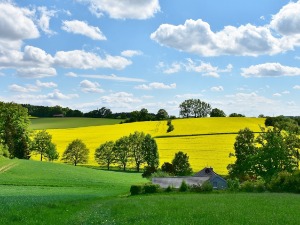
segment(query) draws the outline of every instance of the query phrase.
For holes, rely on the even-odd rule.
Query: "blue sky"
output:
[[[178,105],[187,98],[198,98],[211,104],[213,108],[220,108],[228,114],[235,112],[249,116],[268,115],[299,115],[300,107],[300,1],[251,0],[253,1],[225,0],[114,0],[28,1],[0,0],[0,101],[9,101],[49,106],[58,105],[86,111],[108,106],[113,112],[126,112],[147,108],[149,112],[155,113],[161,108],[166,109],[170,114],[178,116]]]

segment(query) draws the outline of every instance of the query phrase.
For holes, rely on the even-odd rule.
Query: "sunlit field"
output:
[[[62,155],[68,144],[73,140],[77,138],[82,139],[90,150],[89,161],[88,165],[97,165],[94,159],[94,155],[95,149],[105,142],[110,140],[114,141],[121,137],[137,131],[148,133],[155,137],[158,145],[160,157],[160,164],[171,161],[177,151],[183,151],[189,155],[191,165],[194,171],[200,170],[205,166],[210,166],[214,168],[216,172],[223,174],[227,173],[227,165],[234,160],[228,157],[229,153],[233,151],[233,144],[235,140],[236,134],[239,130],[247,127],[256,132],[260,131],[260,126],[264,126],[264,119],[260,118],[191,118],[189,119],[178,119],[171,121],[175,128],[173,132],[167,133],[167,121],[159,121],[141,122],[121,124],[96,126],[82,127],[62,129],[48,129],[47,124],[44,128],[53,136],[53,141],[57,146],[60,155]],[[32,158],[38,159],[37,155]]]

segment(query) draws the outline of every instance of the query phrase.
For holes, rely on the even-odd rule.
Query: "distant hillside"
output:
[[[160,157],[160,164],[167,162],[171,162],[176,152],[183,151],[189,155],[192,168],[196,171],[201,169],[206,166],[214,166],[216,173],[227,174],[226,166],[234,160],[228,157],[229,153],[233,151],[233,144],[235,140],[236,134],[239,130],[248,127],[256,132],[260,131],[260,126],[264,126],[264,118],[242,118],[228,117],[226,118],[197,118],[181,119],[171,120],[175,130],[167,134],[167,121],[154,121],[123,124],[83,127],[63,129],[49,129],[48,131],[52,134],[54,143],[56,144],[61,155],[71,141],[77,138],[82,139],[90,150],[89,165],[97,165],[94,159],[94,152],[97,147],[107,141],[116,140],[121,137],[137,131],[148,133],[155,137],[158,145]],[[40,129],[45,129],[49,128],[49,124],[44,124],[40,123]],[[57,118],[58,121],[62,118]]]

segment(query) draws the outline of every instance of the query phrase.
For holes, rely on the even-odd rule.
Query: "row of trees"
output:
[[[157,145],[155,140],[148,134],[146,135],[142,132],[136,132],[128,136],[124,136],[114,142],[112,141],[106,142],[98,147],[95,152],[95,159],[99,165],[106,166],[109,171],[111,165],[118,164],[125,171],[127,166],[133,163],[135,166],[138,172],[142,166],[146,164],[147,167],[156,168],[159,166],[159,157]]]

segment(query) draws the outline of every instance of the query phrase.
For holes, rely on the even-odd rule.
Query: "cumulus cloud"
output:
[[[73,72],[69,72],[65,74],[65,76],[72,77],[77,77],[79,76],[75,73]]]
[[[78,76],[86,78],[100,79],[107,80],[111,80],[123,82],[145,82],[145,80],[143,79],[138,78],[124,77],[118,76],[114,74],[110,75],[91,75],[85,74],[83,75],[78,75]]]
[[[75,98],[77,98],[80,96],[77,94],[64,94],[59,91],[61,90],[56,89],[51,93],[47,94],[46,98],[50,99],[59,100],[67,100]]]
[[[16,41],[26,39],[30,39],[39,37],[39,32],[36,26],[31,18],[32,12],[29,10],[25,8],[20,8],[11,4],[8,2],[0,2],[0,39]]]
[[[175,98],[186,99],[199,98],[204,96],[201,94],[196,94],[188,93],[186,94],[176,95]]]
[[[154,82],[149,84],[148,85],[144,84],[136,86],[135,89],[147,90],[160,89],[175,89],[176,87],[176,83],[173,83],[169,85],[163,84],[165,83]]]
[[[122,56],[127,57],[131,57],[139,55],[140,55],[144,54],[140,51],[132,50],[124,50],[126,51],[122,51],[121,54]]]
[[[71,21],[63,21],[62,26],[61,28],[66,31],[72,33],[76,34],[80,34],[88,37],[94,40],[106,40],[106,38],[98,27],[91,26],[87,24],[87,22],[77,20],[73,20]]]
[[[141,102],[141,100],[133,96],[133,94],[125,92],[116,92],[118,93],[113,93],[109,95],[101,97],[101,101],[104,103],[117,104],[124,104],[122,103],[128,104],[133,103],[137,103]]]
[[[293,89],[300,90],[300,85],[295,85],[293,88]]]
[[[242,72],[241,75],[245,77],[263,77],[270,76],[268,77],[288,76],[300,76],[300,68],[298,67],[291,67],[282,65],[279,63],[267,63],[263,64],[253,65],[247,68],[241,68]]]
[[[160,10],[159,0],[142,0],[144,1],[136,0],[121,0],[123,1],[115,0],[109,0],[111,1],[103,0],[75,0],[78,2],[87,3],[91,12],[98,17],[101,17],[104,13],[109,15],[111,18],[118,19],[147,19],[153,17],[155,13],[159,12]]]
[[[21,68],[17,69],[17,76],[23,77],[26,78],[40,78],[56,76],[57,74],[55,69],[50,67],[44,68],[43,67],[37,68],[32,68],[28,67],[30,68]]]
[[[32,46],[25,46],[23,55],[23,59],[25,62],[29,62],[33,63],[33,65],[39,64],[44,65],[49,65],[53,63],[53,57],[49,54],[48,54],[43,50],[39,48]]]
[[[38,80],[37,79],[36,84],[37,86],[43,88],[54,88],[58,86],[56,83],[52,82],[42,82]]]
[[[272,17],[272,20],[270,24],[271,27],[282,35],[289,35],[287,36],[294,35],[300,35],[300,1],[296,2],[290,2],[286,5],[282,7],[280,11]]]
[[[12,92],[19,92],[23,93],[34,92],[40,91],[39,90],[36,86],[32,85],[21,86],[16,84],[13,84],[9,86],[9,90]]]
[[[55,64],[56,64],[62,67],[69,68],[89,69],[104,68],[108,68],[120,70],[123,69],[132,63],[131,61],[125,58],[120,56],[116,56],[106,55],[105,58],[101,58],[101,57],[93,53],[80,50],[74,50],[72,51],[58,51],[55,55]]]
[[[38,7],[37,10],[39,11],[40,15],[40,17],[38,21],[38,24],[41,30],[45,32],[46,34],[51,35],[55,34],[55,32],[50,29],[50,21],[51,17],[55,16],[57,12],[58,11],[53,10],[49,10],[45,7]]]
[[[96,82],[92,82],[88,80],[84,80],[80,82],[80,87],[83,92],[88,93],[103,93],[104,91],[104,90],[99,88],[100,86],[100,84]]]
[[[219,92],[224,91],[224,90],[223,86],[214,86],[216,87],[211,87],[211,89],[210,90],[214,92]]]

